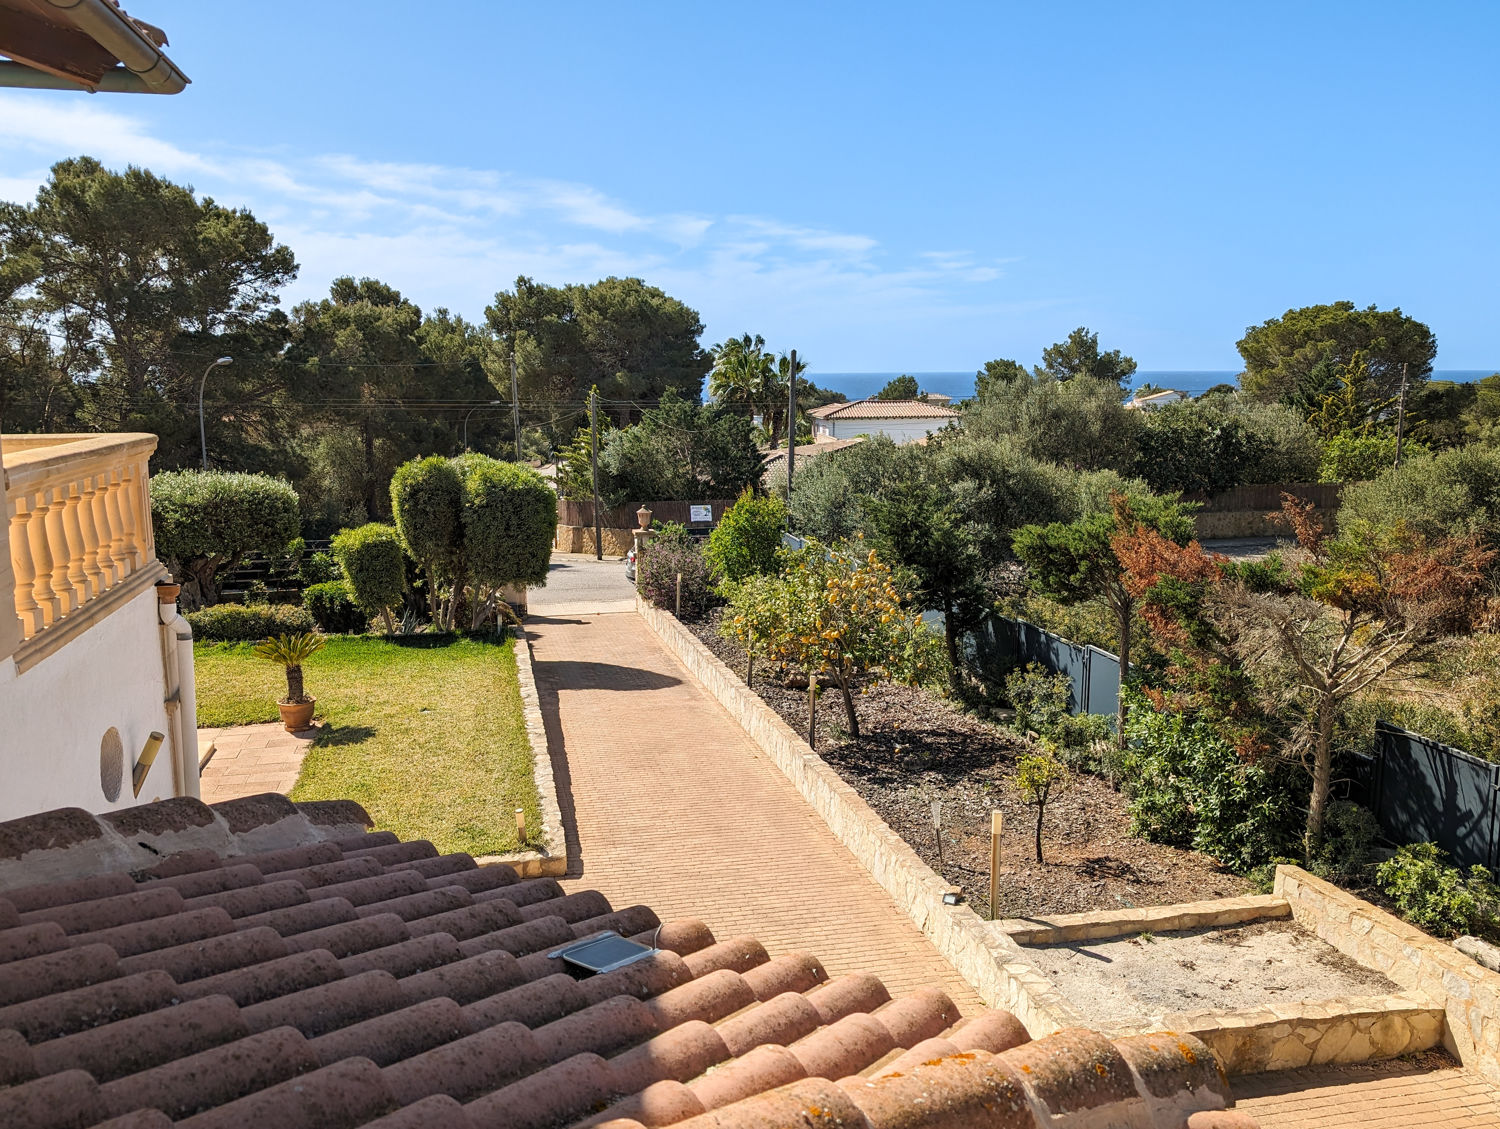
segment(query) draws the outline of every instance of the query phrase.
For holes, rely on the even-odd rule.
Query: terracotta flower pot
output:
[[[278,707],[283,726],[290,732],[295,732],[309,728],[312,720],[316,702],[316,698],[308,697],[306,701],[298,703],[278,703]]]

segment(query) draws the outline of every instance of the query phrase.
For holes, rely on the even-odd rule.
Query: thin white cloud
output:
[[[286,297],[291,302],[326,294],[329,281],[342,274],[381,277],[425,307],[442,305],[476,318],[495,292],[523,274],[556,283],[630,274],[647,278],[703,311],[711,340],[755,326],[858,337],[872,347],[960,317],[1006,320],[1027,316],[1036,303],[988,301],[984,285],[1002,277],[1000,262],[960,249],[926,251],[899,262],[875,237],[749,214],[656,213],[595,186],[501,170],[370,159],[348,153],[290,154],[206,142],[200,152],[162,138],[116,103],[5,91],[0,94],[0,198],[28,200],[56,160],[87,153],[114,167],[137,164],[193,185],[225,205],[248,207],[295,251],[302,269]]]

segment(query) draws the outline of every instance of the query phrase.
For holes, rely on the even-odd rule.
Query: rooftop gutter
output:
[[[15,62],[0,60],[0,88],[15,88],[77,91],[81,89],[110,93],[152,94],[169,92],[152,88],[140,76],[122,67],[116,67],[104,73],[97,84],[90,86]]]
[[[50,89],[85,89],[130,93],[174,94],[181,92],[190,81],[160,49],[109,0],[45,0],[67,21],[120,61],[124,66],[106,72],[97,84],[71,82],[20,64],[6,63],[0,69],[0,85]]]

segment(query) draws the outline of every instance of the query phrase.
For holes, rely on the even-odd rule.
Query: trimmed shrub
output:
[[[752,576],[774,572],[777,567],[776,555],[781,546],[781,536],[786,527],[786,509],[780,498],[756,495],[748,487],[724,514],[709,536],[704,557],[714,581],[719,585],[738,583]]]
[[[151,482],[152,516],[157,552],[183,586],[183,604],[191,608],[217,603],[224,577],[250,552],[282,553],[298,535],[300,517],[297,493],[287,482],[262,474],[183,470],[154,475]]]
[[[295,605],[243,604],[219,604],[211,607],[188,613],[185,617],[193,629],[195,638],[206,641],[240,642],[261,640],[272,636],[315,632],[317,625],[312,614],[307,608]]]
[[[706,613],[712,601],[708,570],[701,551],[682,525],[670,523],[648,541],[637,562],[637,588],[652,605],[671,612],[677,604],[677,576],[681,575],[681,616],[685,619],[696,619]]]
[[[462,477],[454,461],[438,456],[408,461],[396,469],[391,482],[392,507],[395,527],[403,547],[421,569],[426,583],[430,618],[439,625],[439,589],[442,582],[450,577],[461,551],[463,494]]]
[[[368,612],[382,614],[388,634],[394,630],[389,609],[401,605],[405,587],[404,559],[400,541],[394,528],[378,523],[370,523],[356,528],[342,531],[332,539],[334,557],[345,576],[355,602]]]
[[[312,614],[319,630],[327,634],[343,634],[364,632],[369,617],[356,601],[352,587],[347,580],[335,580],[309,586],[303,593],[303,606]]]
[[[543,478],[532,469],[486,457],[469,455],[463,458],[463,497],[462,512],[463,550],[470,580],[494,589],[509,585],[540,585],[546,582],[557,522],[556,495]]]

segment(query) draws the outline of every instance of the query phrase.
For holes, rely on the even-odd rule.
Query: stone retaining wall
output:
[[[1019,945],[1045,945],[1134,935],[1145,931],[1165,933],[1208,927],[1227,927],[1252,921],[1291,917],[1291,907],[1285,899],[1274,895],[1250,895],[1239,897],[1160,906],[1135,907],[1033,918],[1001,920],[997,925]]]
[[[1446,1013],[1443,1044],[1468,1068],[1495,1083],[1500,1083],[1500,974],[1484,968],[1448,944],[1293,865],[1278,866],[1274,891],[1290,903],[1295,920],[1349,957],[1380,972],[1410,992],[1420,992]]]
[[[1356,1063],[1396,1057],[1435,1047],[1442,1037],[1444,1021],[1443,1009],[1418,993],[1382,997],[1345,997],[1319,1003],[1288,1001],[1258,1008],[1167,1014],[1149,1030],[1191,1034],[1213,1049],[1229,1075],[1296,1069],[1312,1065]]]
[[[987,1004],[1011,1011],[1035,1039],[1070,1026],[1088,1026],[1085,1020],[995,923],[983,921],[968,905],[947,906],[941,900],[949,885],[926,864],[810,746],[674,617],[637,598],[637,610],[670,650],[721,703],[802,794],[823,820]]]
[[[534,845],[533,849],[483,857],[476,860],[482,864],[503,863],[512,867],[524,878],[564,875],[567,868],[565,837],[557,791],[534,672],[530,644],[523,630],[515,629],[514,649],[524,723],[532,758],[534,781],[537,788],[542,827],[538,829],[528,828],[528,838]]]

